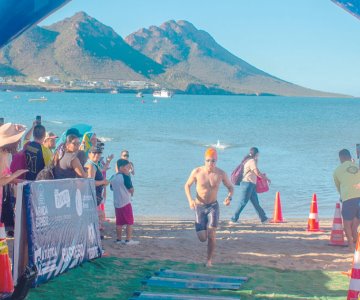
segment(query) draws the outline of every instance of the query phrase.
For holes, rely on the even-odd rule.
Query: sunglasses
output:
[[[215,163],[216,161],[216,159],[206,159],[206,162],[210,162]]]
[[[75,145],[76,146],[80,146],[82,144],[79,142],[72,142],[71,144]]]
[[[125,157],[129,157],[129,154],[124,154],[121,156]]]

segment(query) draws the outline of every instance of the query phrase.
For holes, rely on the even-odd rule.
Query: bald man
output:
[[[202,242],[208,241],[207,250],[207,257],[206,266],[211,268],[216,242],[216,231],[219,221],[219,205],[217,199],[217,195],[221,181],[228,188],[228,194],[224,201],[225,206],[230,205],[233,193],[233,187],[228,177],[224,171],[216,167],[217,159],[217,154],[216,150],[212,148],[208,148],[205,153],[205,162],[204,166],[196,167],[191,173],[185,185],[185,192],[191,209],[195,210],[196,217],[195,226],[198,238]],[[190,187],[195,183],[196,185],[196,196],[194,200],[191,194]]]

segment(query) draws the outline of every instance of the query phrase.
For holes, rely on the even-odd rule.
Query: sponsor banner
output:
[[[55,180],[37,181],[24,185],[23,192],[26,210],[29,262],[30,267],[34,265],[38,268],[38,275],[34,285],[38,285],[84,262],[101,256],[101,246],[94,180],[88,179],[64,179],[62,180]]]

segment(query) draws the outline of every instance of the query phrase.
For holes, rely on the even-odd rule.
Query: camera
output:
[[[36,125],[41,125],[41,116],[36,116]]]

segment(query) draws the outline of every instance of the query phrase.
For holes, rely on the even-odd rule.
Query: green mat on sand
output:
[[[346,298],[349,280],[338,272],[316,271],[287,271],[257,266],[239,265],[231,264],[217,265],[210,269],[205,268],[202,264],[188,264],[171,261],[147,261],[139,259],[128,259],[108,257],[86,263],[82,266],[72,270],[43,285],[31,290],[27,299],[31,300],[46,299],[58,300],[67,299],[127,299],[131,297],[134,291],[144,290],[154,292],[160,292],[186,294],[241,297],[241,299],[335,299],[342,300]],[[145,276],[150,275],[162,268],[169,268],[184,271],[233,276],[249,276],[250,280],[239,291],[209,291],[174,289],[155,287],[142,287],[141,282]]]

